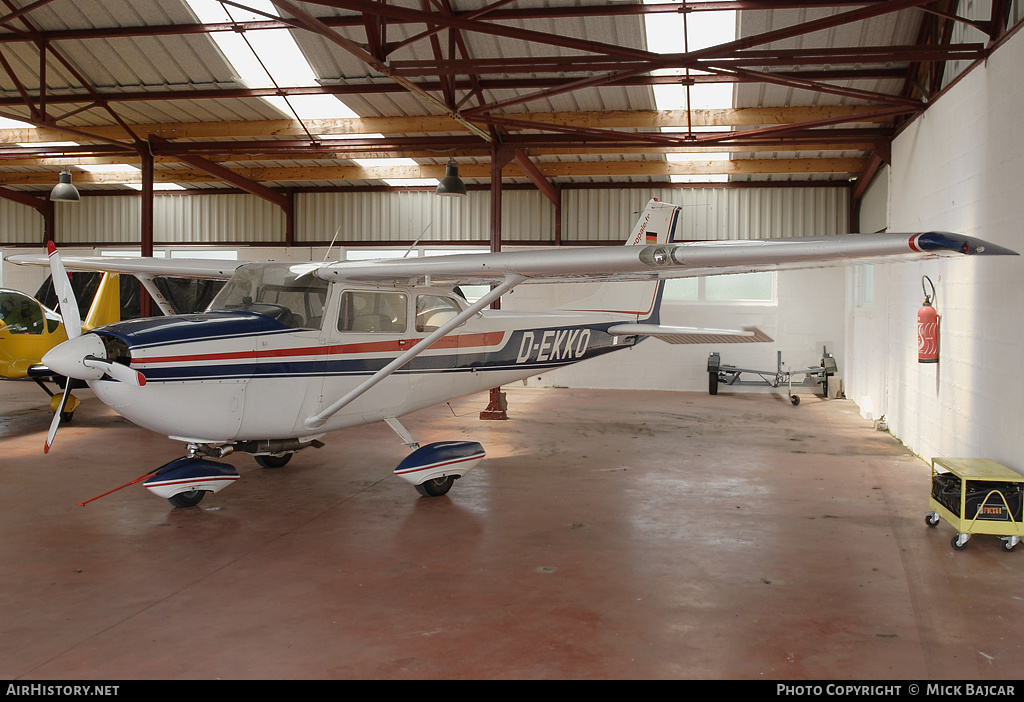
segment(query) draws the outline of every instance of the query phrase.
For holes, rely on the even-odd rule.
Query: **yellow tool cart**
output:
[[[1024,491],[1024,476],[992,460],[965,458],[934,458],[932,462],[932,489],[929,504],[932,510],[926,514],[926,524],[934,528],[942,518],[955,528],[957,533],[951,541],[955,550],[963,550],[972,534],[991,534],[1001,537],[1003,550],[1011,552],[1024,535],[1024,516],[1022,510]]]

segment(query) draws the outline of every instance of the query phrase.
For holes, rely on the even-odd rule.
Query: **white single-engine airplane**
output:
[[[80,317],[59,255],[51,245],[49,258],[64,317],[70,339],[47,353],[42,361],[55,372],[88,382],[98,398],[132,422],[186,443],[187,455],[154,471],[145,486],[179,507],[197,505],[206,492],[216,492],[240,477],[232,466],[210,460],[237,451],[250,452],[263,467],[282,467],[295,452],[314,445],[332,430],[384,420],[414,451],[394,471],[426,496],[443,495],[485,455],[477,442],[442,442],[420,447],[398,420],[407,413],[634,345],[650,336],[676,343],[697,343],[709,340],[771,341],[758,330],[714,330],[664,326],[658,322],[663,279],[943,255],[1012,254],[1016,252],[968,237],[950,233],[860,234],[827,237],[674,243],[680,207],[651,200],[623,246],[454,255],[414,259],[294,264],[103,258],[68,259],[69,268],[230,279],[204,314],[124,321],[77,334]],[[603,282],[591,296],[579,302],[537,313],[486,309],[517,284]],[[491,291],[470,305],[456,290],[458,284],[491,284]],[[57,411],[45,442],[48,451],[61,419]],[[42,263],[39,256],[13,256],[13,263]]]

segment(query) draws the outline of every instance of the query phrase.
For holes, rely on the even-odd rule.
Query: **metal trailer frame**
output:
[[[777,388],[783,385],[787,386],[790,400],[793,405],[798,405],[800,401],[799,396],[793,393],[794,377],[803,376],[797,386],[821,387],[821,395],[827,397],[828,393],[828,378],[836,373],[837,365],[833,356],[827,352],[827,347],[823,347],[821,365],[798,370],[788,370],[783,364],[781,351],[777,352],[777,368],[775,372],[740,368],[730,365],[723,365],[719,352],[712,352],[709,357],[707,367],[709,378],[709,394],[716,395],[720,384],[732,386],[757,385],[766,384],[773,388]],[[760,380],[741,380],[743,373],[758,375]]]

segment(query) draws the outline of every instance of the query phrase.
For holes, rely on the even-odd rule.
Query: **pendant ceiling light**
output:
[[[69,169],[65,169],[59,175],[59,182],[52,190],[50,194],[50,200],[57,201],[66,201],[77,202],[81,199],[78,191],[71,181],[71,173]]]
[[[437,195],[445,196],[464,197],[467,195],[466,186],[458,174],[458,166],[454,159],[450,159],[446,167],[446,174],[440,181],[435,191]]]

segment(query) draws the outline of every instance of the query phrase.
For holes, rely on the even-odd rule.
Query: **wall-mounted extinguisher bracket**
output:
[[[929,277],[922,276],[922,286],[925,297],[922,307],[918,311],[918,339],[919,363],[938,363],[938,341],[939,337],[938,314],[931,302],[935,296],[935,287]],[[932,288],[929,296],[928,287]]]

